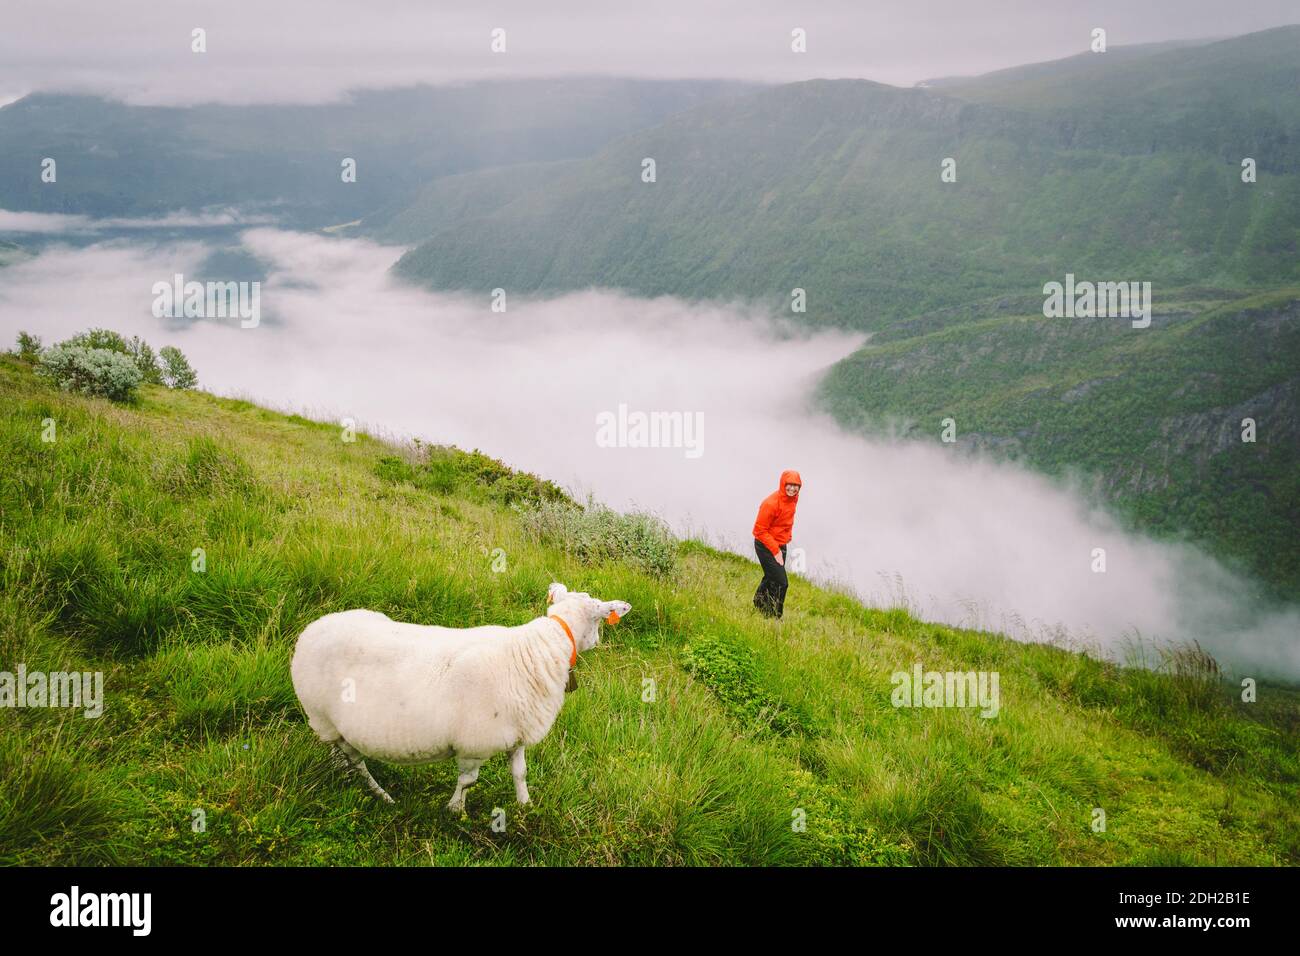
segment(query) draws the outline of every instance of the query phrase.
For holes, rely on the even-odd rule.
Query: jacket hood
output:
[[[801,490],[802,480],[798,472],[794,470],[786,470],[782,472],[778,490],[784,498],[784,489],[786,484],[792,483],[800,486],[793,497],[798,498]]]

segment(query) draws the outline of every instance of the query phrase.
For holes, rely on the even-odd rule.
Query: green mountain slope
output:
[[[722,81],[648,81],[594,78],[486,82],[457,86],[359,92],[346,103],[320,105],[143,107],[89,97],[35,94],[0,109],[0,209],[95,216],[155,216],[179,210],[228,205],[263,210],[287,225],[316,227],[354,220],[398,201],[435,177],[501,165],[590,155],[610,140],[714,97],[751,89],[751,85]],[[39,173],[45,156],[58,162],[58,182],[42,183]],[[340,163],[346,156],[357,160],[357,181],[343,183]]]
[[[936,88],[964,100],[1037,112],[1079,110],[1078,121],[1115,133],[1141,116],[1149,135],[1166,136],[1179,127],[1242,150],[1253,138],[1239,138],[1242,130],[1272,126],[1269,116],[1290,127],[1300,118],[1300,65],[1295,58],[1300,39],[1300,26],[1286,26],[1223,40],[1121,47],[1099,54],[1089,52],[1059,61],[1021,66],[976,77],[944,81]],[[1196,122],[1197,115],[1218,112],[1230,125],[1204,126]],[[1300,161],[1293,153],[1274,157],[1294,171]],[[1236,117],[1226,111],[1237,108]]]
[[[432,233],[455,228],[531,194],[543,192],[576,161],[562,160],[554,163],[530,163],[497,167],[493,169],[437,178],[426,184],[411,196],[407,195],[364,219],[364,229],[370,235],[383,242],[405,244],[419,243]]]
[[[426,213],[436,232],[398,263],[397,273],[428,286],[525,291],[573,289],[599,283],[645,294],[758,299],[788,310],[791,288],[808,290],[808,320],[880,329],[900,317],[990,296],[1025,294],[1069,273],[1153,281],[1158,291],[1183,285],[1277,285],[1300,280],[1300,109],[1293,94],[1300,65],[1300,27],[1135,58],[1072,91],[1085,101],[1028,109],[987,93],[985,102],[948,91],[900,89],[858,80],[799,82],[696,108],[614,142],[595,157],[556,168],[548,185],[444,226]],[[1259,182],[1242,183],[1240,161],[1246,155],[1256,159]],[[957,161],[957,182],[940,182],[941,161]],[[657,182],[641,182],[642,160],[655,159]],[[1173,83],[1151,63],[1181,63]]]
[[[1057,60],[1025,64],[977,75],[960,75],[931,78],[916,84],[920,87],[939,90],[961,92],[966,89],[985,91],[990,98],[996,95],[1008,96],[1022,103],[1026,97],[1023,91],[1028,83],[1041,90],[1051,88],[1054,93],[1063,93],[1079,82],[1090,82],[1100,75],[1134,60],[1145,60],[1156,54],[1215,42],[1214,37],[1206,39],[1112,46],[1102,56],[1089,52]]]
[[[1191,299],[1167,304],[1148,329],[1133,329],[1126,320],[1048,318],[1011,309],[982,320],[939,315],[923,317],[874,338],[868,347],[836,365],[820,385],[822,402],[845,424],[939,440],[943,418],[955,419],[959,444],[1023,460],[1050,474],[1080,473],[1101,500],[1114,504],[1139,527],[1168,536],[1188,536],[1227,559],[1240,561],[1281,595],[1300,597],[1300,315],[1300,288],[1225,301]],[[1241,440],[1246,417],[1257,423],[1254,443]]]
[[[757,619],[749,602],[757,576],[754,563],[689,542],[678,547],[676,574],[656,578],[617,557],[587,564],[529,534],[525,519],[465,475],[507,480],[475,459],[416,483],[397,451],[365,436],[345,443],[338,428],[199,393],[146,388],[134,407],[52,392],[15,358],[0,361],[0,670],[103,670],[104,716],[0,706],[0,862],[288,864],[896,864],[1299,863],[1300,693],[1264,685],[1257,704],[1245,704],[1192,653],[1168,659],[1163,672],[1118,669],[1066,650],[921,623],[899,610],[871,609],[795,577],[783,624]],[[293,697],[287,666],[295,635],[322,613],[362,605],[417,623],[520,623],[539,615],[550,580],[633,603],[634,609],[578,666],[579,682],[547,739],[528,754],[533,805],[518,811],[505,761],[486,763],[464,819],[446,815],[455,767],[371,766],[398,803],[384,806],[335,769],[308,729]],[[967,709],[895,709],[890,675],[920,662],[928,669],[998,671],[1001,710],[988,720]],[[506,809],[506,831],[491,829],[493,807]],[[41,441],[47,418],[56,422],[56,441]],[[1093,830],[1096,807],[1106,811],[1104,831]]]

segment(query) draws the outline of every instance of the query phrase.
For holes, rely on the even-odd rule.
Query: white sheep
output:
[[[519,804],[527,803],[525,748],[543,740],[558,716],[578,653],[599,644],[601,621],[613,623],[632,609],[625,601],[599,601],[556,582],[547,591],[548,615],[514,627],[489,625],[463,629],[402,623],[370,610],[353,610],[330,614],[311,623],[298,638],[291,666],[292,682],[312,728],[346,764],[361,774],[374,794],[391,804],[392,799],[370,774],[362,757],[417,765],[455,756],[460,773],[448,809],[464,811],[465,791],[477,781],[480,765],[495,753],[511,750],[511,768]]]

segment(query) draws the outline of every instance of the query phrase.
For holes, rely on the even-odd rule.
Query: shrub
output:
[[[471,497],[507,504],[534,505],[548,501],[571,501],[559,487],[530,473],[518,471],[478,451],[466,452],[454,446],[428,445],[416,440],[414,451],[415,462],[396,456],[383,456],[376,463],[375,472],[385,480],[397,483],[408,482],[422,489],[444,495],[459,492]]]
[[[198,376],[182,352],[174,346],[164,346],[160,352],[163,367],[161,373],[163,383],[172,389],[187,389],[194,388],[198,382]]]
[[[93,328],[76,335],[61,343],[61,347],[91,350],[105,350],[127,356],[138,370],[142,381],[149,384],[164,384],[172,388],[186,389],[195,387],[198,381],[196,373],[180,350],[171,346],[163,347],[157,354],[150,345],[138,336],[133,336],[129,341],[119,333],[107,329]],[[19,346],[22,350],[24,332],[19,336]],[[39,351],[39,340],[35,340],[35,348]]]
[[[589,498],[585,508],[562,501],[543,501],[523,514],[525,528],[537,539],[555,546],[585,562],[618,559],[656,576],[668,576],[676,570],[676,540],[664,522],[655,515],[641,512],[619,513]]]
[[[476,485],[487,488],[491,498],[507,504],[521,503],[533,504],[571,500],[558,486],[531,473],[513,469],[504,463],[477,450],[466,452],[454,448],[459,470],[471,476]],[[437,459],[431,455],[430,465]]]
[[[136,365],[127,355],[108,349],[65,345],[49,348],[41,354],[38,372],[64,390],[105,397],[117,401],[130,401],[142,377]]]
[[[414,481],[420,487],[441,494],[451,494],[461,483],[460,479],[464,477],[468,480],[468,474],[462,474],[456,453],[446,449],[435,449],[426,460],[414,469]]]
[[[124,337],[115,331],[99,328],[93,328],[76,335],[59,344],[66,347],[76,347],[88,349],[103,349],[126,355],[131,354],[128,344]]]
[[[158,385],[162,383],[162,371],[159,365],[156,353],[148,343],[136,336],[128,343],[128,353],[132,358],[140,372],[145,383]]]
[[[380,457],[375,464],[375,472],[377,476],[386,481],[396,483],[405,482],[416,483],[417,477],[414,466],[399,457],[389,455]]]
[[[19,331],[17,338],[17,356],[22,360],[33,363],[38,362],[42,346],[41,339],[24,331]]]

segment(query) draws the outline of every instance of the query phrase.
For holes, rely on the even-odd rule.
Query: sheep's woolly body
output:
[[[482,761],[507,749],[518,802],[528,803],[524,747],[540,742],[550,730],[562,708],[572,656],[600,643],[599,621],[616,619],[632,610],[627,601],[598,601],[583,592],[570,592],[557,581],[547,592],[552,615],[515,627],[489,626],[461,629],[401,623],[374,611],[354,610],[327,615],[309,625],[299,637],[291,665],[293,684],[313,730],[334,748],[339,759],[362,775],[373,794],[392,803],[392,799],[371,775],[362,757],[414,764],[455,757],[461,772],[448,807],[463,811],[465,789],[475,783]]]
[[[377,612],[354,610],[325,616],[308,627],[299,639],[291,667],[293,681],[314,730],[328,743],[342,738],[365,755],[396,763],[421,763],[453,756],[488,757],[500,751],[539,742],[549,731],[563,704],[571,644],[558,623],[543,617],[518,627],[490,626],[456,629],[396,622]]]

